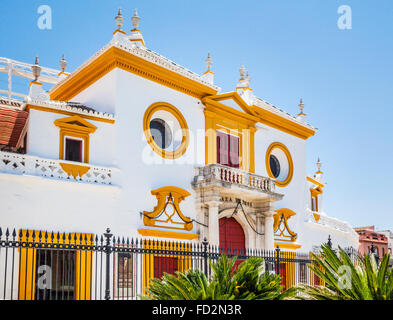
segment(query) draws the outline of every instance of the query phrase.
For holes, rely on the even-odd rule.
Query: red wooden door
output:
[[[177,271],[178,271],[178,260],[177,258],[167,257],[163,257],[155,256],[154,259],[154,278],[162,279],[161,278],[164,273],[173,274]]]
[[[230,255],[235,255],[237,256],[245,254],[245,237],[243,229],[239,223],[233,218],[223,218],[219,220],[219,237],[220,249],[223,254]],[[235,266],[236,267],[245,260],[237,259]]]

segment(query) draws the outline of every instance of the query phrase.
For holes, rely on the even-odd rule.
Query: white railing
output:
[[[31,175],[63,180],[79,181],[87,183],[100,184],[104,184],[109,185],[113,183],[113,168],[95,166],[88,164],[83,164],[61,160],[53,160],[27,155],[4,152],[0,152],[0,172],[4,173],[19,174]],[[74,175],[69,175],[62,167],[61,164],[71,164],[83,167],[88,167],[90,168],[81,178],[78,174],[74,179]]]
[[[217,181],[234,185],[242,186],[247,188],[264,192],[275,192],[275,183],[272,179],[237,169],[225,166],[218,164],[211,164],[204,166],[195,168],[194,184],[198,184],[199,182],[206,181],[212,182]]]
[[[354,229],[346,222],[340,220],[333,217],[330,217],[325,214],[319,214],[319,216],[318,223],[315,219],[312,211],[308,209],[308,213],[307,222],[312,222],[322,226],[328,227],[332,229],[334,229],[351,234],[351,235],[357,239],[358,235]]]

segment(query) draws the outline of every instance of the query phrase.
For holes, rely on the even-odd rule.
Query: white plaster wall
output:
[[[125,209],[117,217],[121,220],[130,214],[133,218],[133,224],[123,227],[128,230],[144,227],[139,212],[144,210],[152,212],[156,203],[156,198],[150,194],[150,191],[163,186],[176,186],[189,191],[192,195],[181,202],[180,206],[183,213],[188,217],[195,218],[195,201],[191,184],[194,174],[194,165],[198,163],[197,154],[202,165],[204,158],[204,116],[202,106],[199,100],[177,91],[119,69],[116,72],[117,89],[116,96],[116,151],[116,162],[122,173],[121,185],[124,191],[121,207]],[[165,160],[152,151],[145,138],[143,131],[143,120],[144,114],[148,107],[157,102],[167,102],[177,108],[185,118],[190,131],[190,144],[185,154],[177,160]],[[192,232],[196,232],[195,226]]]
[[[31,176],[24,176],[2,173],[0,177],[0,202],[2,206],[0,218],[0,227],[18,228],[25,228],[39,230],[58,231],[63,232],[104,233],[106,228],[114,226],[114,213],[119,210],[118,202],[121,192],[119,188],[113,186],[97,185]]]
[[[117,73],[113,70],[112,70],[87,88],[70,100],[74,102],[79,102],[93,108],[97,111],[103,112],[111,114],[115,114],[116,90],[116,83],[117,85],[115,74]]]
[[[54,125],[54,120],[69,117],[58,113],[47,112],[31,109],[29,117],[28,144],[28,154],[50,159],[59,159],[59,140],[60,128]],[[90,146],[89,163],[94,165],[107,166],[113,166],[114,150],[114,135],[115,131],[114,124],[98,121],[90,120],[86,120],[96,126],[97,130],[92,134],[90,134]]]
[[[294,232],[298,233],[298,241],[301,245],[302,241],[302,233],[300,232],[304,218],[304,214],[306,206],[305,200],[306,174],[306,144],[304,140],[265,125],[258,125],[258,129],[255,135],[255,172],[260,175],[268,177],[267,169],[265,163],[265,158],[267,150],[272,143],[279,142],[285,145],[288,149],[291,155],[294,169],[292,179],[288,186],[284,187],[280,187],[276,186],[276,192],[284,194],[284,198],[281,200],[275,203],[275,209],[286,208],[296,212],[296,216],[291,217],[289,221],[290,227]]]
[[[1,175],[0,190],[8,189],[0,195],[0,201],[7,204],[7,215],[3,215],[1,225],[16,226],[27,228],[42,228],[63,231],[102,233],[109,226],[115,234],[127,236],[138,236],[137,228],[144,227],[140,211],[153,211],[157,199],[149,193],[156,188],[170,185],[179,187],[189,191],[192,195],[181,202],[180,207],[186,216],[195,218],[195,200],[191,185],[194,173],[194,166],[204,162],[204,122],[203,107],[199,100],[177,91],[121,70],[115,69],[72,100],[88,104],[98,111],[106,111],[116,115],[115,124],[87,120],[99,128],[90,137],[90,164],[116,167],[120,170],[116,180],[117,187],[87,184],[76,182],[53,180],[45,178],[14,175]],[[143,131],[143,117],[147,108],[152,104],[160,101],[172,104],[183,114],[190,130],[190,144],[185,154],[177,160],[165,160],[151,150],[145,139]],[[56,119],[67,117],[61,114],[31,110],[28,140],[28,154],[51,159],[58,159],[59,147],[59,129],[53,123]]]
[[[313,246],[318,246],[326,242],[330,233],[334,246],[339,245],[343,247],[352,246],[356,248],[358,247],[357,239],[350,234],[326,226],[322,226],[315,223],[306,223],[307,217],[307,210],[310,206],[310,185],[306,179],[307,175],[306,162],[306,140],[301,139],[265,125],[258,125],[258,129],[255,135],[255,173],[261,175],[268,176],[265,162],[265,158],[268,147],[275,142],[279,142],[285,145],[291,153],[294,168],[293,177],[288,186],[284,187],[280,187],[276,186],[276,192],[284,194],[284,198],[275,203],[275,209],[287,208],[297,213],[296,215],[290,218],[288,222],[291,230],[298,234],[297,243],[303,246],[297,251],[306,252],[311,250]]]

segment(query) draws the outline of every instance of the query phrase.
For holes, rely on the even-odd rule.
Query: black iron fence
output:
[[[223,254],[231,257],[238,256],[237,265],[249,257],[260,257],[264,259],[266,270],[281,275],[283,288],[288,288],[299,284],[324,285],[307,267],[311,261],[310,255],[283,251],[277,248],[273,251],[250,249],[221,248],[209,245],[207,241],[192,243],[143,239],[133,239],[116,237],[111,234],[109,229],[101,236],[90,234],[48,232],[25,230],[11,231],[7,229],[4,234],[0,228],[0,299],[39,300],[91,300],[114,299],[137,299],[144,293],[152,278],[160,278],[165,273],[172,273],[198,268],[208,276],[212,275],[209,260],[215,261]]]

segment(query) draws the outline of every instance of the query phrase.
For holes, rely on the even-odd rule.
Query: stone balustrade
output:
[[[231,185],[245,188],[266,193],[275,193],[275,184],[274,180],[267,177],[265,177],[251,173],[234,168],[229,167],[218,164],[211,164],[204,166],[195,168],[195,173],[193,185],[196,186],[202,183],[219,183],[225,186]]]
[[[47,159],[29,155],[4,152],[0,152],[0,173],[7,173],[14,174],[38,176],[62,180],[78,181],[87,183],[111,185],[113,182],[113,168],[96,166],[85,163],[77,163],[69,161]]]

